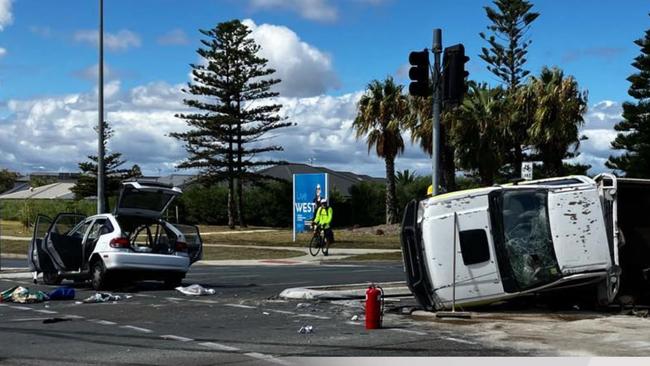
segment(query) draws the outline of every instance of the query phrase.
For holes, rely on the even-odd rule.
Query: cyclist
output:
[[[327,248],[334,240],[333,233],[330,227],[332,219],[333,213],[332,208],[328,206],[327,201],[324,197],[320,202],[320,206],[317,211],[314,221],[315,227],[315,231],[318,225],[324,230],[324,234],[326,243],[325,248],[323,249],[323,253],[326,257],[328,254]]]

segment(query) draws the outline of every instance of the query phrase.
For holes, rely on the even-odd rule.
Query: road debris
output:
[[[357,321],[359,320],[359,316],[357,315],[353,315],[351,319],[351,321]]]
[[[307,326],[302,326],[298,331],[299,334],[309,334],[313,333],[313,326],[309,325],[305,325]]]
[[[43,324],[48,324],[61,322],[73,320],[69,318],[62,318],[56,317],[54,318],[50,318],[43,320]]]
[[[198,284],[195,284],[185,287],[180,286],[175,288],[178,291],[184,294],[185,295],[192,296],[213,295],[217,292],[215,290],[210,288],[206,288]]]
[[[75,297],[75,289],[70,287],[60,287],[53,290],[47,294],[50,300],[73,300]]]
[[[122,299],[122,296],[110,294],[111,293],[97,293],[83,300],[83,303],[101,303],[113,301],[114,302],[118,301]]]
[[[50,299],[47,294],[41,291],[33,291],[28,288],[23,287],[19,286],[15,286],[0,293],[0,302],[32,303],[39,303],[45,301]]]
[[[296,306],[297,309],[301,309],[310,307],[313,305],[309,303],[298,303]]]

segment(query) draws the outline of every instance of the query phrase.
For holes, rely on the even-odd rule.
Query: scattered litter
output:
[[[359,318],[358,315],[354,315],[353,317],[352,315],[351,321],[358,321]]]
[[[197,284],[195,284],[185,287],[180,286],[175,288],[178,291],[184,294],[185,295],[194,296],[209,295],[213,295],[217,292],[213,289],[209,289]]]
[[[268,312],[264,312],[261,314],[266,315],[270,315],[270,313]]]
[[[298,332],[300,334],[309,334],[313,333],[313,326],[309,325],[306,325],[301,327]]]
[[[49,299],[48,295],[41,291],[33,291],[28,288],[17,286],[15,286],[0,293],[0,302],[32,303],[36,303],[45,301]]]
[[[122,297],[118,295],[113,295],[109,293],[97,293],[83,300],[83,303],[100,303],[114,301],[112,302],[118,301],[122,299]]]
[[[296,307],[298,309],[306,308],[312,306],[312,304],[308,303],[298,303]]]
[[[48,324],[60,322],[69,321],[72,319],[68,318],[60,318],[56,317],[54,318],[50,318],[43,320],[43,324]]]
[[[48,297],[52,300],[73,300],[75,297],[75,289],[70,287],[60,287],[55,289],[48,293]]]
[[[75,301],[75,304],[83,304],[83,302],[81,301]]]

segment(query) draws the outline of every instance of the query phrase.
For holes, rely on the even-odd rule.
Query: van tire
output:
[[[91,265],[91,284],[93,289],[99,291],[107,288],[107,276],[105,267],[102,260],[95,260]]]
[[[62,281],[62,277],[56,272],[43,272],[43,282],[48,285],[59,285]]]

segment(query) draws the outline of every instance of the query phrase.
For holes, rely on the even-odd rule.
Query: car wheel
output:
[[[173,289],[182,285],[182,281],[184,277],[184,275],[174,275],[164,280],[164,284],[165,288],[169,289]]]
[[[100,259],[92,263],[91,270],[91,284],[93,289],[98,290],[104,290],[107,286],[107,276],[105,268],[103,263]]]
[[[62,281],[62,277],[56,272],[44,272],[43,275],[43,282],[48,285],[59,285]]]

